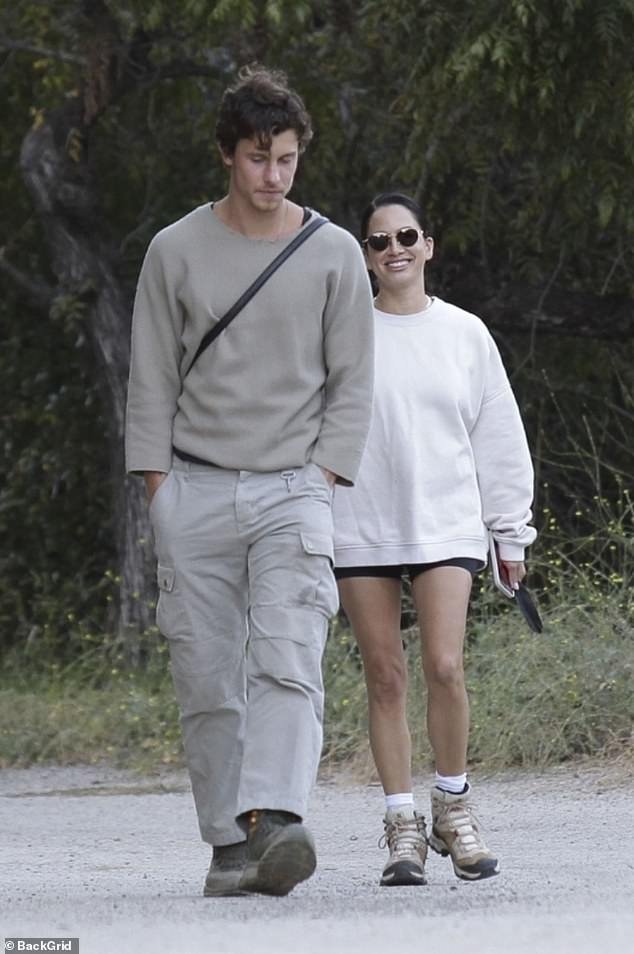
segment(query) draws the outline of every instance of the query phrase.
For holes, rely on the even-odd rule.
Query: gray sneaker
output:
[[[314,842],[311,834],[298,816],[287,812],[267,810],[253,810],[238,818],[238,823],[247,831],[247,863],[239,883],[241,891],[283,896],[287,894],[298,884],[312,876],[316,866],[316,855]]]
[[[426,885],[424,870],[427,851],[425,818],[413,809],[388,809],[384,821],[385,831],[379,842],[379,847],[389,847],[389,858],[384,868],[380,882],[381,886]]]
[[[209,870],[206,878],[203,892],[205,897],[240,896],[246,894],[239,886],[247,861],[247,848],[246,841],[225,846],[215,846]]]
[[[451,794],[434,786],[431,792],[432,814],[432,831],[429,837],[429,844],[432,849],[444,856],[450,856],[455,873],[459,878],[470,881],[479,880],[499,874],[499,862],[485,844],[480,829],[480,825],[469,797],[471,790],[470,785],[464,794]]]

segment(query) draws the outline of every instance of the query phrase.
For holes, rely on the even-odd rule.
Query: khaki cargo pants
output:
[[[181,716],[185,751],[203,841],[217,846],[244,839],[234,817],[253,808],[278,809],[304,816],[318,767],[322,742],[323,696],[321,661],[330,617],[338,610],[338,595],[333,573],[332,489],[317,464],[271,473],[229,470],[177,461],[149,505],[158,559],[158,626],[169,642],[172,674]]]

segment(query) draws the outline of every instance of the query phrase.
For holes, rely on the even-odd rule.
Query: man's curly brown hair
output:
[[[255,64],[241,68],[235,83],[226,89],[220,104],[216,125],[216,140],[222,152],[232,157],[239,139],[256,139],[263,148],[269,149],[274,135],[292,129],[297,135],[300,154],[304,151],[313,136],[311,119],[300,96],[289,87],[286,75],[282,71],[270,70],[260,65]]]

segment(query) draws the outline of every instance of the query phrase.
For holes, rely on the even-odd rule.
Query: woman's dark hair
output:
[[[400,205],[407,209],[414,217],[421,229],[425,232],[424,216],[420,205],[413,199],[402,193],[394,191],[381,193],[374,198],[362,212],[360,223],[360,236],[363,241],[367,238],[370,219],[375,211],[380,207],[394,205]]]
[[[291,129],[297,134],[300,153],[304,151],[313,136],[311,119],[300,96],[289,87],[286,75],[279,71],[269,70],[256,64],[241,68],[236,82],[225,90],[220,104],[216,125],[216,140],[224,155],[232,156],[239,140],[255,138],[263,148],[269,149],[273,136]]]

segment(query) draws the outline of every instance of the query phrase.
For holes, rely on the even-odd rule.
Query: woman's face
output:
[[[389,241],[385,251],[376,251],[368,243],[364,247],[368,266],[374,274],[380,289],[388,289],[393,293],[421,285],[425,264],[433,256],[433,238],[423,237],[421,227],[412,213],[402,205],[397,204],[380,207],[373,213],[369,222],[367,237],[376,233],[389,233]],[[411,246],[405,246],[400,243],[396,234],[399,229],[414,229],[419,233],[416,243]]]

